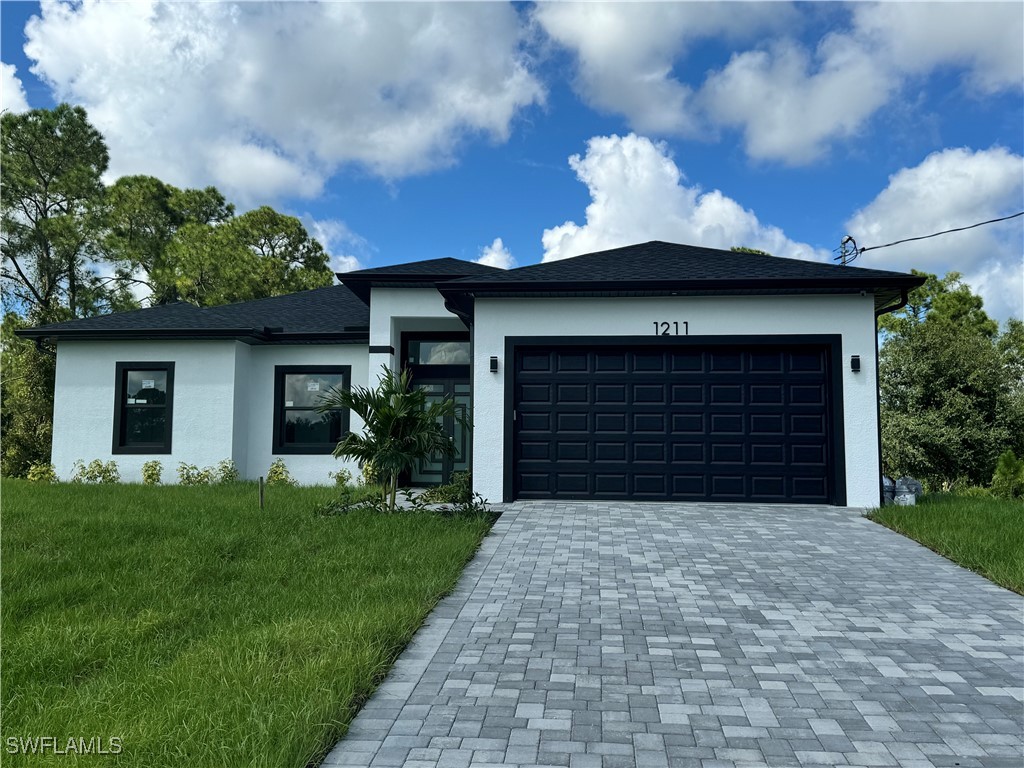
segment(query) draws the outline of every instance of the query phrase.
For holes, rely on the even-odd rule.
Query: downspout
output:
[[[55,359],[57,356],[56,349],[46,348],[43,345],[48,339],[44,337],[37,337],[35,341],[35,349],[40,353],[51,357]]]
[[[875,367],[876,401],[877,447],[879,473],[878,477],[879,493],[879,508],[884,504],[884,484],[883,480],[884,472],[882,452],[880,401],[880,378],[878,330],[876,321],[875,345]],[[883,307],[875,312],[876,319],[882,315],[900,309],[908,303],[908,289],[902,289],[900,298],[896,303]]]

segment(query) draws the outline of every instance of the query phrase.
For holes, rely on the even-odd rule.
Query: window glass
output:
[[[116,363],[116,381],[113,453],[152,453],[159,454],[171,452],[171,413],[174,363],[120,363]]]
[[[407,363],[417,365],[470,365],[470,342],[466,340],[415,340],[409,342],[409,357]]]
[[[294,409],[285,411],[285,436],[284,440],[286,444],[294,444],[331,443],[332,447],[342,438],[341,425],[341,415],[339,411],[333,411],[321,413],[311,410]]]
[[[298,373],[285,375],[284,390],[285,407],[310,407],[314,408],[320,405],[322,397],[328,394],[330,389],[338,389],[343,387],[344,383],[343,373],[327,374],[318,373],[314,374]]]
[[[124,389],[125,402],[127,405],[160,404],[166,403],[167,393],[167,372],[162,370],[128,370],[126,374],[126,385]]]
[[[276,366],[274,415],[274,452],[278,454],[330,454],[348,430],[349,415],[347,409],[336,409],[326,412],[319,412],[319,408],[332,391],[348,389],[350,381],[350,368],[346,366]]]

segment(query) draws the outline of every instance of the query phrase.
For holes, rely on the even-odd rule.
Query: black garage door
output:
[[[833,503],[829,351],[827,346],[671,346],[588,347],[568,346],[516,347],[515,358],[512,484],[514,498],[564,498],[740,501]]]

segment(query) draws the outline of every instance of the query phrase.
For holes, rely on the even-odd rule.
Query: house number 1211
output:
[[[688,335],[688,321],[681,322],[673,321],[652,321],[655,328],[655,335],[679,335],[681,326],[683,335]]]

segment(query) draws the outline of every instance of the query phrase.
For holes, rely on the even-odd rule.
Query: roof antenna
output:
[[[842,266],[846,266],[853,262],[859,255],[860,251],[854,238],[847,234],[842,240],[840,246],[832,252],[839,254],[832,260],[840,261]]]

